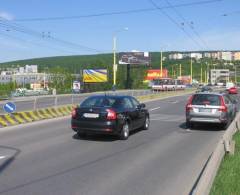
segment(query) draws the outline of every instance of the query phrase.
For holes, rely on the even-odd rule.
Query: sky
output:
[[[14,0],[0,1],[0,62],[4,62],[16,60],[51,56],[86,55],[101,53],[111,53],[113,48],[113,36],[117,38],[116,45],[117,51],[171,51],[226,50],[240,50],[240,25],[239,21],[240,17],[240,0],[126,0],[117,1],[109,0]],[[132,13],[131,10],[144,10],[140,11]],[[123,14],[112,14],[119,12]]]

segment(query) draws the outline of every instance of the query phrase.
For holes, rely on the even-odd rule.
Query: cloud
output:
[[[0,11],[0,19],[3,18],[1,19],[9,20],[13,20],[14,18],[14,16],[13,15],[9,13],[4,11]]]

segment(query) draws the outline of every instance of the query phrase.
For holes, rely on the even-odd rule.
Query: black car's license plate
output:
[[[99,114],[95,113],[85,113],[82,115],[86,118],[98,118],[99,116]]]

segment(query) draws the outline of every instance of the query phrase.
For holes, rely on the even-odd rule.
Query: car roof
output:
[[[226,94],[226,92],[209,92],[206,91],[202,92],[198,92],[194,94],[198,95],[196,94],[201,94],[212,95],[210,94],[214,95],[218,95],[221,96]]]
[[[126,97],[132,97],[134,96],[126,95],[119,95],[105,94],[107,95],[103,94],[98,94],[100,95],[92,95],[87,98],[90,98],[95,97],[99,98],[103,97],[110,98],[120,99]]]

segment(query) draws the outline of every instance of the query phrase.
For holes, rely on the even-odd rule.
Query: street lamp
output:
[[[121,32],[123,31],[127,31],[128,29],[128,27],[125,27],[125,28],[115,31],[113,35],[113,89],[115,89],[116,83],[116,74],[117,70],[116,55],[116,42],[117,40],[116,35]]]

